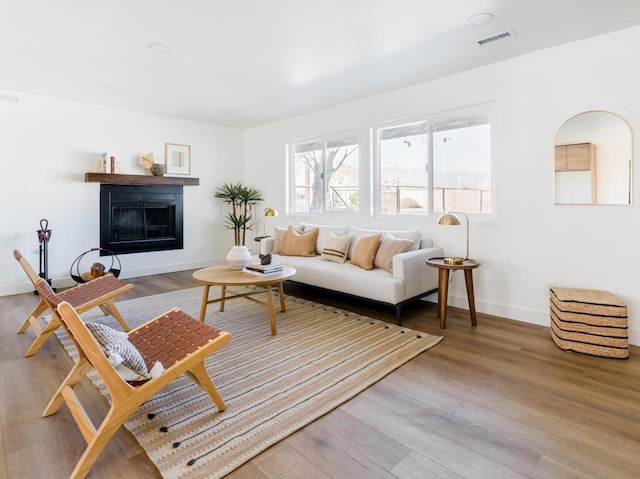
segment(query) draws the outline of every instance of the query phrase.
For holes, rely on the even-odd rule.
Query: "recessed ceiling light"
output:
[[[293,92],[301,90],[301,87],[297,85],[288,85],[285,87],[287,91]]]
[[[485,25],[492,22],[494,18],[494,15],[490,13],[480,13],[470,17],[467,21],[467,24],[474,26],[478,26]]]
[[[101,89],[108,92],[119,92],[119,89],[116,87],[112,85],[105,85],[101,86]]]
[[[153,42],[147,44],[147,47],[151,50],[157,53],[168,53],[172,50],[166,45],[162,43]]]

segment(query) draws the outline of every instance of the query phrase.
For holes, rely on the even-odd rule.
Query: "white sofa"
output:
[[[273,254],[272,262],[293,266],[297,271],[290,281],[365,299],[395,307],[397,322],[401,324],[402,307],[406,304],[436,292],[438,287],[437,270],[426,265],[425,260],[432,257],[443,257],[443,252],[441,248],[433,246],[431,239],[422,237],[419,231],[389,231],[366,229],[354,227],[301,224],[305,231],[315,227],[319,228],[315,256],[288,256]],[[369,271],[349,263],[349,258],[344,264],[321,259],[321,254],[325,244],[331,235],[347,235],[352,236],[348,259],[358,237],[379,232],[387,233],[397,238],[411,239],[415,242],[410,250],[393,256],[392,263],[392,273],[379,267]],[[273,252],[274,237],[266,237],[260,241],[260,254]]]

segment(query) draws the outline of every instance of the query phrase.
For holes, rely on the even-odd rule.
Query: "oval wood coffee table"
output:
[[[205,268],[194,272],[192,276],[194,280],[204,285],[204,289],[201,306],[200,319],[203,323],[204,321],[208,304],[220,302],[220,312],[224,311],[225,300],[242,297],[267,307],[269,311],[271,328],[271,334],[276,336],[276,325],[272,291],[272,286],[277,285],[280,301],[280,308],[282,312],[286,312],[285,300],[283,288],[283,281],[293,276],[297,271],[292,267],[284,265],[280,273],[261,276],[233,269],[226,265]],[[249,296],[263,292],[262,290],[258,290],[246,292],[237,292],[226,289],[230,286],[262,286],[266,288],[267,302],[265,302]],[[221,294],[220,298],[209,299],[209,292],[210,286],[221,286]]]

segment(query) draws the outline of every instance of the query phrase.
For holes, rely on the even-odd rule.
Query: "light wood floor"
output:
[[[445,330],[438,329],[435,305],[426,303],[406,307],[405,326],[445,337],[439,345],[425,352],[350,401],[267,450],[228,476],[233,479],[290,478],[591,478],[640,478],[640,348],[632,348],[630,360],[603,359],[561,351],[552,342],[547,328],[479,314],[477,329],[470,326],[467,311],[450,309]],[[85,445],[65,406],[48,419],[39,417],[44,407],[72,364],[55,338],[50,339],[35,357],[22,357],[33,337],[31,332],[16,336],[15,330],[38,300],[31,293],[0,298],[0,479],[67,478]],[[91,478],[149,478],[161,476],[127,431],[122,428],[106,448],[90,473]],[[188,271],[129,280],[137,285],[126,297],[131,298],[196,286]],[[287,292],[393,322],[395,311],[334,297],[320,296],[302,288],[287,287]],[[79,397],[93,405],[89,414],[97,418],[106,411],[106,402],[88,381],[80,387]]]

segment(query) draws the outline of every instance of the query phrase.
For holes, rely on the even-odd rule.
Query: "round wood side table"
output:
[[[476,316],[472,270],[480,266],[476,260],[466,259],[460,264],[447,264],[442,257],[428,258],[425,264],[437,268],[439,273],[438,280],[438,316],[440,319],[440,329],[446,328],[446,314],[448,293],[449,273],[452,270],[463,270],[464,272],[472,327],[477,325]]]

